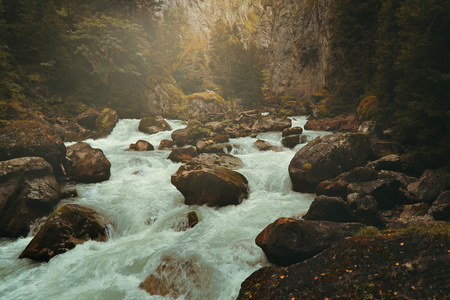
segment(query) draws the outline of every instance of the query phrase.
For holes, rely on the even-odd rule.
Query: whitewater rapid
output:
[[[60,204],[76,203],[92,207],[107,217],[111,223],[108,242],[89,241],[45,263],[17,258],[32,238],[31,236],[15,240],[0,239],[0,299],[65,299],[173,299],[169,297],[153,296],[138,288],[139,284],[157,268],[163,258],[168,256],[190,259],[195,258],[196,263],[202,267],[203,277],[208,283],[203,285],[193,284],[189,287],[195,299],[236,299],[242,282],[254,271],[269,264],[263,252],[254,242],[256,236],[268,225],[280,217],[286,217],[306,213],[315,195],[292,192],[288,171],[289,162],[301,145],[292,150],[285,148],[283,152],[260,152],[252,146],[256,139],[248,137],[229,140],[234,146],[231,153],[243,160],[243,169],[236,170],[249,180],[250,196],[239,205],[220,208],[185,206],[183,196],[170,182],[170,177],[181,165],[168,160],[169,151],[129,152],[125,150],[139,139],[147,140],[156,147],[162,139],[170,139],[171,132],[162,132],[151,136],[137,131],[139,120],[120,120],[111,135],[103,139],[85,141],[93,147],[101,148],[111,163],[111,178],[105,182],[93,184],[78,184],[74,186],[78,190],[79,198],[63,200]],[[198,225],[189,230],[180,232],[173,229],[177,218],[191,211],[196,211],[200,220]],[[276,145],[281,145],[281,133],[263,133],[257,137]],[[293,117],[293,126],[303,126],[306,121],[305,117]],[[185,126],[182,121],[168,121],[174,130]],[[311,139],[325,133],[304,131]],[[181,284],[186,284],[186,280],[179,278]]]

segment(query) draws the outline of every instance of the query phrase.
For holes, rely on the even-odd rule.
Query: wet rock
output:
[[[282,137],[285,137],[293,135],[299,135],[303,133],[303,128],[299,126],[295,126],[297,127],[292,127],[284,129],[282,132]]]
[[[252,132],[261,132],[278,131],[282,131],[287,128],[290,128],[292,124],[291,120],[287,118],[281,118],[276,116],[270,115],[266,115],[258,118],[255,122],[252,127]]]
[[[297,145],[301,143],[306,143],[306,136],[304,135],[290,135],[288,136],[287,136],[282,139],[282,145],[288,148],[293,148]]]
[[[319,183],[316,189],[316,195],[321,195],[343,197],[347,194],[347,186],[351,183],[362,182],[376,180],[378,177],[377,172],[370,168],[366,167],[358,167],[350,171],[342,174],[333,179],[326,180]]]
[[[232,148],[233,148],[231,144],[229,143],[216,143],[212,141],[209,143],[208,143],[203,147],[202,148],[200,152],[205,153],[227,153],[231,152]]]
[[[362,196],[371,195],[375,198],[380,209],[389,209],[393,208],[397,204],[399,204],[400,196],[401,195],[399,190],[400,186],[400,182],[394,179],[380,179],[372,181],[355,183],[349,184],[347,188],[347,194],[357,193]]]
[[[270,151],[279,152],[283,151],[283,149],[282,147],[273,145],[263,140],[259,139],[254,143],[254,145],[253,146],[260,151]]]
[[[369,153],[370,142],[367,136],[362,134],[348,133],[340,133],[317,138],[312,141],[299,150],[289,164],[289,173],[293,186],[294,191],[303,192],[315,192],[318,183],[333,178],[342,173],[350,170],[365,163]]]
[[[28,245],[22,253],[19,258],[29,258],[35,260],[48,261],[56,255],[64,253],[69,250],[73,249],[77,245],[82,244],[89,240],[101,241],[106,241],[107,237],[107,223],[103,217],[98,214],[95,210],[87,207],[75,204],[68,204],[60,208],[50,215],[40,230]]]
[[[228,143],[230,142],[229,137],[228,135],[224,134],[219,134],[213,137],[213,141],[216,143]]]
[[[177,148],[173,149],[171,153],[169,154],[168,159],[174,162],[179,163],[177,162],[182,162],[184,163],[189,161],[193,158],[199,155],[198,154],[196,147],[192,146],[184,146],[186,147]]]
[[[104,181],[109,179],[110,175],[111,164],[104,154],[102,150],[97,148],[93,148],[88,144],[84,142],[78,142],[75,144],[67,147],[67,156],[64,165],[68,177],[78,182],[87,183],[92,183]]]
[[[7,122],[9,123],[5,126],[0,128],[0,161],[3,161],[21,157],[41,157],[49,163],[53,167],[53,171],[56,176],[62,175],[61,163],[63,163],[66,153],[66,148],[63,141],[56,132],[46,125],[37,121],[26,121]]]
[[[188,144],[191,145],[195,145],[197,141],[202,138],[208,138],[211,134],[211,130],[197,122],[190,122],[186,128],[176,130],[172,132],[171,136],[172,140],[176,143],[177,146],[183,146]]]
[[[139,140],[134,144],[130,144],[129,148],[130,150],[139,151],[150,151],[154,150],[154,146],[150,143],[147,141],[143,140]]]
[[[396,172],[401,171],[402,166],[401,165],[400,157],[398,155],[392,154],[393,155],[388,155],[381,158],[375,161],[373,161],[366,165],[367,167],[372,168],[375,170],[379,170],[398,171]]]
[[[241,203],[243,199],[248,197],[249,192],[247,179],[239,173],[223,167],[214,167],[202,165],[183,165],[178,170],[171,178],[171,183],[182,193],[185,198],[185,204],[190,205],[200,205],[217,206],[236,205]]]
[[[350,115],[346,116],[342,115],[334,118],[314,119],[310,120],[305,124],[304,128],[307,130],[324,131],[347,132],[356,132],[360,125],[359,118],[355,115]]]
[[[185,231],[194,227],[198,224],[199,220],[198,216],[196,212],[192,211],[177,218],[171,223],[170,228],[171,228],[175,231],[179,232],[181,231]]]
[[[176,298],[183,297],[183,299],[212,299],[208,292],[213,273],[213,270],[198,257],[194,256],[182,257],[175,254],[163,256],[160,263],[156,268],[138,287],[143,290],[152,295],[159,295],[165,297]]]
[[[171,150],[175,148],[176,146],[175,142],[171,140],[170,140],[165,139],[161,140],[159,147],[158,145],[158,150]]]
[[[425,171],[419,179],[419,180],[409,184],[407,188],[407,199],[409,203],[429,202],[430,203],[434,201],[438,197],[440,193],[446,189],[446,173],[445,169],[441,168],[442,169],[432,170],[430,169]]]
[[[450,221],[450,191],[443,191],[433,203],[429,211],[435,221]]]
[[[94,109],[89,109],[76,117],[76,122],[84,128],[90,130],[95,130],[96,128],[96,121],[100,114],[99,112]]]
[[[139,131],[144,133],[151,134],[155,134],[162,131],[168,131],[172,130],[171,126],[165,121],[163,117],[159,116],[155,117],[148,117],[141,119],[138,128]]]
[[[73,198],[78,197],[78,194],[76,189],[74,187],[73,189],[65,190],[63,190],[61,195],[61,199]]]
[[[95,126],[96,130],[96,137],[105,137],[109,135],[112,131],[117,123],[119,119],[117,112],[110,108],[105,108],[99,115],[97,119],[96,120]]]
[[[53,174],[52,167],[43,159],[39,157],[24,157],[0,162],[0,236],[3,237],[15,238],[27,235],[30,229],[30,225],[38,218],[48,215],[59,201],[61,197],[61,189]]]
[[[339,197],[328,197],[323,195],[315,198],[310,207],[307,213],[302,217],[306,220],[328,221],[333,222],[356,222],[355,216],[349,205]]]
[[[334,243],[347,237],[352,236],[364,225],[357,223],[339,223],[323,221],[317,221],[299,220],[288,218],[280,218],[273,223],[267,226],[256,238],[256,244],[263,250],[269,261],[282,266],[288,266],[308,259],[328,248]]]
[[[236,170],[242,168],[242,161],[237,157],[228,154],[222,153],[203,153],[198,156],[190,160],[187,164],[192,165],[201,164],[209,166],[214,166],[225,167],[232,170]]]

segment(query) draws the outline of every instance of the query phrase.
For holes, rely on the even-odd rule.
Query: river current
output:
[[[254,271],[269,264],[263,252],[254,242],[257,235],[268,225],[280,217],[286,217],[306,213],[315,195],[292,192],[288,171],[289,162],[301,145],[292,150],[284,148],[282,152],[261,152],[253,147],[254,138],[247,137],[230,140],[234,147],[231,153],[243,160],[243,169],[236,170],[249,180],[250,194],[240,205],[217,208],[190,206],[185,205],[183,196],[170,182],[171,175],[182,165],[168,160],[169,151],[129,152],[125,150],[139,139],[147,140],[156,147],[162,139],[170,139],[171,132],[161,132],[152,136],[137,131],[139,120],[120,120],[111,135],[103,139],[85,141],[93,147],[102,149],[112,165],[110,180],[100,183],[74,185],[80,197],[63,200],[60,204],[76,203],[92,207],[107,217],[111,222],[108,241],[104,243],[89,241],[45,263],[17,258],[33,237],[20,238],[16,240],[0,239],[0,299],[46,299],[106,299],[172,299],[171,296],[153,296],[138,288],[139,284],[159,266],[166,256],[195,261],[196,265],[201,266],[201,282],[192,283],[183,276],[183,269],[174,284],[186,287],[191,298],[198,299],[227,300],[236,298],[242,282]],[[191,211],[195,211],[199,217],[199,225],[185,231],[176,231],[177,219]],[[275,145],[281,145],[281,133],[263,133],[257,137]],[[303,126],[306,121],[305,117],[293,117],[293,126]],[[174,130],[186,126],[180,121],[168,120]],[[310,140],[324,132],[304,131]]]

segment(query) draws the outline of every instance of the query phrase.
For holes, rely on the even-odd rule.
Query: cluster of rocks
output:
[[[109,179],[111,164],[100,149],[92,148],[88,143],[80,142],[66,147],[62,138],[49,125],[36,120],[11,122],[0,128],[0,233],[0,237],[16,238],[30,234],[30,226],[40,219],[50,215],[20,257],[46,261],[56,255],[64,252],[88,240],[95,240],[102,241],[106,240],[106,229],[107,221],[91,208],[79,205],[65,205],[54,211],[58,207],[60,200],[66,197],[73,197],[77,195],[75,190],[63,191],[59,182],[68,181],[84,183],[100,182]],[[99,114],[104,119],[103,125],[110,123],[109,115],[105,109],[105,115]],[[106,132],[99,130],[102,134]]]
[[[380,275],[379,293],[389,295],[387,275],[402,271],[398,264],[389,264],[382,258],[384,251],[389,251],[407,266],[416,260],[423,270],[405,280],[406,286],[423,291],[433,286],[421,286],[421,282],[434,282],[422,279],[443,260],[450,242],[447,223],[450,219],[450,195],[447,169],[442,168],[425,170],[417,177],[420,161],[414,167],[409,155],[402,156],[397,154],[381,155],[395,151],[401,152],[400,147],[391,141],[381,140],[374,124],[369,122],[361,125],[358,132],[332,134],[315,139],[298,151],[288,167],[294,190],[300,192],[315,192],[317,196],[303,217],[280,218],[265,228],[256,238],[256,243],[265,253],[270,262],[289,268],[267,267],[255,272],[243,283],[238,299],[256,298],[267,299],[324,297],[334,296],[336,284],[342,279],[341,295],[355,295],[354,286],[359,285],[388,270],[387,274]],[[394,230],[412,225],[442,228],[437,235],[427,234],[428,238],[442,241],[427,249],[429,241],[423,241],[423,235],[400,237],[412,245],[400,249],[393,245],[388,233],[364,241],[367,254],[352,261],[348,256],[347,250],[357,246],[362,247],[358,238],[347,239],[367,228]],[[362,261],[373,268],[374,272],[361,272],[355,269]],[[433,262],[422,260],[422,255],[432,258]],[[425,249],[419,257],[415,249]],[[445,291],[439,290],[435,295],[446,295]],[[391,247],[382,251],[380,244]],[[400,247],[407,242],[400,241]],[[375,257],[369,257],[370,250]],[[437,282],[444,280],[434,277]]]

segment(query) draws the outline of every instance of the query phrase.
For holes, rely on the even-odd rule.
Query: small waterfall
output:
[[[255,245],[254,239],[266,226],[280,217],[300,214],[306,212],[315,195],[292,192],[287,166],[301,144],[294,150],[285,149],[281,152],[260,152],[252,146],[256,139],[248,137],[230,140],[234,147],[232,154],[243,160],[243,169],[237,170],[249,180],[250,196],[239,205],[220,208],[186,206],[182,195],[170,182],[170,177],[181,166],[168,160],[169,151],[129,152],[125,150],[139,139],[147,140],[157,148],[161,139],[170,139],[171,132],[162,132],[151,136],[137,131],[139,120],[120,120],[112,134],[104,139],[86,141],[93,147],[101,148],[112,164],[110,181],[92,184],[79,184],[75,186],[80,196],[76,199],[64,200],[62,204],[74,202],[91,206],[108,217],[112,224],[110,240],[103,243],[89,241],[64,254],[56,256],[47,263],[38,263],[17,258],[30,241],[30,237],[16,240],[0,239],[0,299],[172,299],[169,293],[166,297],[150,295],[137,287],[151,274],[160,280],[166,280],[176,274],[171,280],[173,287],[186,295],[186,299],[235,299],[242,283],[250,274],[268,263],[261,249]],[[200,219],[198,225],[186,231],[177,230],[175,224],[180,217],[194,210]],[[263,133],[257,137],[275,145],[281,145],[281,133]],[[293,126],[302,126],[306,121],[304,117],[294,117]],[[174,130],[186,126],[180,121],[168,121]],[[323,133],[307,132],[312,138]]]

